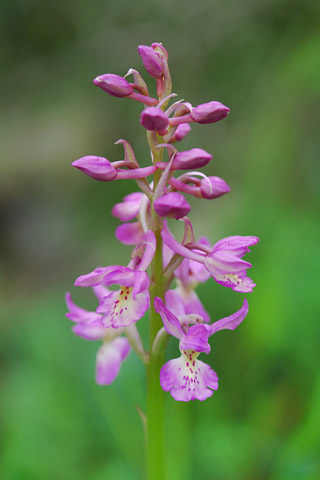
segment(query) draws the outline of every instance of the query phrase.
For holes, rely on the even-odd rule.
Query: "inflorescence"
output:
[[[138,51],[148,74],[156,79],[157,98],[150,97],[147,84],[137,70],[130,69],[124,77],[113,74],[98,75],[93,83],[112,96],[133,99],[145,105],[140,117],[140,124],[146,128],[152,163],[141,167],[129,142],[122,139],[115,143],[124,145],[124,159],[112,162],[101,156],[84,156],[71,164],[93,179],[106,182],[123,179],[135,179],[140,191],[128,195],[113,207],[112,214],[123,222],[116,230],[116,238],[123,244],[134,245],[128,266],[114,265],[97,268],[92,272],[77,278],[75,286],[92,287],[100,303],[95,312],[86,311],[74,304],[68,292],[66,296],[68,311],[66,315],[74,323],[73,332],[88,340],[102,340],[104,344],[98,349],[96,365],[96,383],[108,386],[118,375],[121,365],[133,348],[146,365],[150,360],[149,355],[144,349],[136,324],[150,308],[150,289],[154,280],[147,273],[160,241],[162,253],[162,269],[160,273],[164,282],[163,296],[154,298],[153,308],[160,314],[163,324],[150,348],[156,349],[162,338],[168,334],[178,338],[181,356],[164,364],[160,373],[160,383],[164,391],[169,391],[177,401],[206,400],[218,387],[218,377],[212,368],[198,359],[199,353],[210,353],[209,336],[222,329],[235,329],[244,319],[249,311],[247,299],[236,313],[213,323],[195,291],[196,286],[212,277],[216,282],[237,292],[250,293],[255,285],[247,275],[247,270],[252,265],[242,258],[259,239],[253,236],[231,236],[218,241],[212,246],[206,237],[195,238],[191,222],[188,217],[191,207],[183,194],[211,200],[228,193],[231,189],[223,179],[196,171],[211,162],[212,155],[201,148],[179,151],[174,145],[191,132],[191,123],[208,124],[222,120],[230,113],[228,108],[216,100],[195,107],[181,100],[168,105],[174,97],[168,65],[168,54],[162,44],[155,43],[150,46],[139,46]],[[185,226],[183,240],[179,243],[169,230],[167,218],[181,220]],[[110,285],[118,285],[120,290],[109,290]],[[168,161],[162,160],[166,149],[168,153]],[[153,174],[153,182],[146,179]],[[175,288],[170,287],[175,280]]]

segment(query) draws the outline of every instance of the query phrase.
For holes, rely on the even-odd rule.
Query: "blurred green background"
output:
[[[149,1],[2,0],[0,5],[1,185],[1,243],[0,428],[0,478],[4,480],[106,480],[137,480],[142,478],[144,455],[143,432],[135,405],[144,406],[145,375],[137,358],[132,353],[112,387],[99,387],[93,382],[97,342],[87,342],[72,335],[70,322],[65,318],[64,292],[70,289],[76,302],[90,309],[96,305],[91,292],[72,287],[75,278],[99,265],[126,264],[131,249],[118,245],[113,233],[118,222],[110,216],[112,205],[136,187],[133,182],[98,183],[70,167],[72,160],[91,153],[115,160],[122,158],[122,148],[113,144],[119,138],[130,140],[142,165],[150,163],[144,129],[138,124],[141,107],[137,102],[110,97],[92,85],[92,78],[103,73],[125,74],[129,67],[138,68],[147,80],[136,46],[161,41],[169,52],[174,91],[194,105],[216,99],[231,107],[231,115],[220,124],[196,126],[178,148],[202,147],[215,156],[205,173],[223,177],[232,186],[232,193],[213,202],[190,199],[196,235],[208,235],[213,242],[228,235],[258,235],[262,239],[247,259],[253,263],[252,276],[259,286],[249,296],[250,312],[244,324],[234,332],[224,331],[214,336],[208,361],[220,375],[220,389],[206,402],[177,403],[167,394],[167,443],[169,480],[315,480],[320,478],[319,271],[319,211],[320,3],[315,0],[255,0]],[[214,321],[239,309],[244,297],[211,281],[197,290]],[[177,341],[171,340],[169,356],[178,355]],[[138,322],[145,335],[147,318]],[[154,80],[148,81],[154,92]]]

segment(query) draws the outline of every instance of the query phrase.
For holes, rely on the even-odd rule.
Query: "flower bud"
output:
[[[190,212],[191,208],[190,204],[186,201],[183,195],[177,192],[171,192],[157,199],[154,203],[154,207],[157,214],[162,217],[168,217],[172,218],[179,219],[185,216]]]
[[[169,124],[169,120],[167,116],[160,108],[154,107],[148,107],[143,110],[141,114],[140,121],[141,125],[145,127],[148,130],[153,130],[160,131],[166,128]]]
[[[201,180],[200,189],[202,197],[208,199],[212,199],[217,198],[227,193],[231,190],[228,184],[224,180],[219,177],[211,176]]]
[[[162,63],[161,59],[159,55],[152,47],[142,45],[138,47],[138,52],[142,59],[144,65],[147,71],[152,77],[159,78],[163,77],[163,70]]]
[[[133,89],[127,80],[120,76],[115,74],[105,74],[97,77],[93,80],[93,83],[109,94],[116,97],[127,97],[133,93]]]
[[[207,124],[216,122],[225,118],[229,113],[230,109],[221,103],[216,101],[212,101],[212,102],[201,104],[196,107],[191,111],[190,116],[192,119],[194,121],[201,124]]]
[[[189,124],[187,123],[183,124],[180,124],[177,129],[174,135],[175,140],[177,141],[181,141],[191,130],[191,128]]]
[[[173,169],[178,170],[182,170],[195,169],[200,168],[208,164],[211,159],[213,158],[211,154],[202,149],[198,148],[194,148],[186,151],[179,152],[176,154],[173,163]]]
[[[97,180],[104,181],[111,181],[116,177],[118,173],[116,169],[111,165],[110,161],[103,157],[93,156],[85,156],[73,162],[72,165],[80,170],[87,175]]]

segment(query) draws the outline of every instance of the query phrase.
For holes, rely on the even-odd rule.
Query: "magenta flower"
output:
[[[121,289],[113,291],[101,299],[97,312],[103,314],[101,318],[101,324],[105,327],[111,327],[116,328],[128,326],[137,321],[144,315],[149,307],[149,294],[148,290],[150,283],[146,270],[151,262],[155,252],[156,244],[154,233],[149,230],[145,235],[142,244],[138,245],[133,253],[134,256],[128,267],[120,266],[99,267],[92,272],[81,276],[76,279],[75,286],[79,286],[84,287],[102,285],[119,285]]]
[[[115,233],[116,238],[122,243],[126,245],[136,245],[142,241],[144,236],[144,232],[140,222],[134,222],[130,223],[125,223],[117,227]]]
[[[96,383],[100,385],[109,385],[114,381],[118,374],[122,364],[130,352],[131,348],[129,341],[124,337],[120,337],[124,329],[115,330],[106,328],[101,325],[101,315],[95,312],[88,311],[77,306],[72,300],[70,293],[66,293],[66,303],[69,311],[65,316],[75,323],[72,329],[76,335],[89,340],[103,340],[103,344],[98,350],[96,358]],[[109,290],[102,286],[94,288],[95,295],[100,299],[109,294]]]
[[[204,400],[212,395],[214,390],[218,389],[218,378],[215,372],[208,365],[196,359],[201,352],[209,353],[211,348],[208,342],[210,336],[220,330],[225,329],[233,330],[243,321],[248,312],[248,304],[246,300],[240,310],[228,317],[222,319],[210,325],[199,323],[202,319],[196,318],[196,325],[188,326],[188,315],[182,315],[181,305],[175,307],[175,312],[180,313],[179,318],[174,314],[165,306],[160,298],[156,297],[154,301],[155,310],[160,314],[163,321],[165,331],[179,339],[179,348],[181,352],[181,357],[167,362],[162,368],[160,372],[160,384],[165,391],[169,391],[175,400],[188,401],[196,399],[200,400]]]
[[[113,216],[118,218],[124,222],[130,221],[138,216],[142,199],[145,196],[140,192],[134,192],[124,197],[123,201],[114,205],[112,212]]]
[[[245,253],[250,252],[248,247],[254,245],[259,241],[259,237],[249,236],[232,236],[221,240],[210,248],[198,243],[189,248],[177,242],[165,225],[162,231],[162,237],[164,242],[174,251],[178,254],[197,262],[203,264],[213,278],[220,284],[239,292],[251,292],[253,287],[257,285],[253,283],[252,279],[247,276],[247,269],[253,266],[249,263],[242,259]]]
[[[143,199],[149,204],[146,196],[139,192],[135,192],[124,197],[123,201],[114,205],[112,212],[113,215],[121,220],[121,221],[126,222],[138,217]],[[128,223],[118,226],[115,232],[116,238],[122,243],[128,245],[136,245],[143,241],[144,235],[144,231],[139,219],[137,222]]]

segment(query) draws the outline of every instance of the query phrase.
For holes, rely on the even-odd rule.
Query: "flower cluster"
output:
[[[199,170],[212,160],[212,154],[200,148],[178,151],[175,145],[191,132],[191,123],[208,124],[223,120],[229,113],[229,109],[217,100],[193,107],[190,103],[179,100],[169,105],[174,96],[168,64],[168,54],[162,44],[155,43],[150,46],[139,46],[138,50],[147,73],[156,80],[157,99],[150,96],[147,84],[140,73],[131,68],[124,77],[109,73],[97,76],[92,83],[114,97],[135,99],[144,106],[140,118],[141,125],[146,129],[151,155],[151,165],[140,166],[130,143],[122,139],[115,143],[123,145],[124,158],[113,162],[103,157],[89,155],[74,161],[72,165],[94,179],[105,182],[123,179],[134,179],[140,191],[129,194],[112,208],[112,214],[123,223],[116,229],[116,237],[121,243],[134,246],[127,266],[115,265],[100,267],[76,279],[75,286],[92,287],[100,303],[95,312],[89,312],[75,305],[68,292],[66,298],[68,310],[67,317],[74,322],[73,332],[86,339],[104,341],[97,354],[96,382],[100,384],[110,384],[116,377],[122,364],[132,347],[146,365],[152,360],[152,354],[165,337],[172,336],[179,340],[180,357],[164,363],[160,373],[160,385],[179,401],[203,400],[211,396],[218,387],[218,377],[208,364],[197,359],[200,354],[210,352],[209,336],[222,329],[235,329],[249,313],[247,299],[236,313],[213,323],[195,291],[198,284],[212,278],[219,284],[237,292],[250,293],[255,285],[246,273],[251,264],[242,258],[259,239],[253,236],[230,236],[213,244],[205,237],[195,238],[191,221],[188,217],[191,207],[184,194],[208,200],[215,199],[229,192],[230,188],[222,178],[206,175]],[[149,308],[161,316],[163,326],[159,328],[147,353],[144,348],[136,324],[145,314]],[[185,234],[179,243],[169,230],[168,219],[182,220]],[[119,290],[108,290],[111,285],[117,285]],[[155,288],[158,281],[162,286]]]

